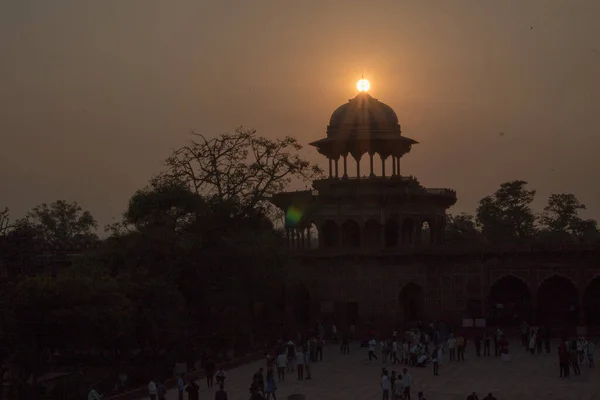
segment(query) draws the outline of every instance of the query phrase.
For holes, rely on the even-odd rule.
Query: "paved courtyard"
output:
[[[473,346],[468,347],[465,363],[445,362],[440,366],[440,376],[433,376],[431,368],[408,368],[413,377],[412,393],[415,400],[417,391],[424,391],[427,400],[464,400],[470,392],[475,391],[482,400],[490,391],[499,400],[521,400],[542,399],[546,400],[571,399],[583,400],[600,399],[600,369],[590,369],[586,366],[582,367],[582,375],[560,380],[556,350],[558,343],[553,343],[554,354],[548,356],[540,355],[532,356],[514,342],[511,348],[512,362],[506,363],[495,357],[476,357]],[[285,400],[288,395],[298,393],[305,394],[307,400],[345,399],[382,399],[379,386],[382,363],[379,361],[367,362],[367,350],[354,345],[349,356],[340,356],[338,347],[328,346],[324,352],[324,361],[312,364],[312,380],[298,381],[295,375],[286,376],[285,382],[278,384],[277,398]],[[253,374],[265,362],[257,362],[229,370],[226,388],[230,400],[247,400],[250,396],[248,391]],[[207,389],[203,381],[198,383],[201,387],[200,399],[214,399],[214,391]],[[174,400],[178,397],[175,390],[171,389],[167,396],[167,400]],[[388,370],[401,370],[397,366],[388,365]]]

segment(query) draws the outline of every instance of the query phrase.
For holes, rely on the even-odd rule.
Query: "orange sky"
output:
[[[330,112],[356,94],[355,84],[363,72],[372,84],[371,94],[396,109],[404,134],[420,142],[403,161],[403,173],[415,175],[427,186],[456,188],[460,201],[450,212],[474,211],[477,201],[507,180],[524,179],[539,191],[539,207],[551,192],[573,192],[588,205],[590,217],[600,218],[599,170],[594,159],[600,144],[598,121],[600,100],[600,0],[513,0],[476,2],[471,0],[386,1],[280,0],[210,0],[44,1],[20,0],[0,4],[0,207],[8,206],[16,217],[38,204],[58,199],[75,200],[93,213],[103,226],[123,211],[131,194],[160,169],[162,160],[186,139],[190,127],[211,136],[244,125],[270,137],[293,135],[304,144],[324,136]],[[305,154],[325,167],[326,162],[310,148]]]

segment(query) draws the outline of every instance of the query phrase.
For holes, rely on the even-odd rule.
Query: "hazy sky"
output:
[[[405,135],[420,141],[403,160],[403,173],[416,175],[426,186],[455,188],[460,200],[451,212],[474,211],[477,201],[507,180],[522,179],[538,190],[539,207],[551,192],[573,192],[588,205],[590,217],[600,218],[600,169],[596,160],[600,146],[600,0],[391,0],[387,1],[319,0],[286,1],[278,0],[72,0],[0,0],[0,207],[8,206],[16,218],[39,203],[62,199],[78,201],[104,225],[120,215],[133,192],[161,169],[162,160],[187,138],[190,127],[211,136],[244,125],[270,137],[293,135],[304,144],[324,136],[330,112],[356,94],[355,84],[363,72],[371,82],[373,96],[395,108]],[[325,167],[327,162],[311,148],[305,154]]]

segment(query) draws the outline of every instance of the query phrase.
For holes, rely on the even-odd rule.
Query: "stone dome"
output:
[[[362,92],[348,102],[339,107],[332,113],[327,131],[328,135],[336,135],[337,133],[344,132],[348,133],[362,131],[367,131],[374,134],[379,132],[384,133],[395,133],[400,136],[400,128],[397,115],[391,107],[379,101],[368,94],[369,93]]]

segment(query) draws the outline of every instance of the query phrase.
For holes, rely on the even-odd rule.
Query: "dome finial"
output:
[[[359,81],[358,81],[356,86],[358,91],[361,92],[367,92],[370,88],[370,82],[366,79],[364,79],[364,73],[362,77]]]

